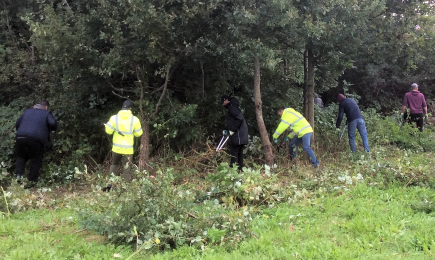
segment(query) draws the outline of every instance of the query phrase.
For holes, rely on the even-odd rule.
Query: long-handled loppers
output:
[[[220,151],[228,140],[229,138],[229,134],[225,139],[225,135],[224,135],[221,140],[217,148],[216,147],[216,151]]]

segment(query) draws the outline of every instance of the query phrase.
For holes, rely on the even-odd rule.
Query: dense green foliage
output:
[[[427,124],[422,134],[409,125],[401,126],[398,113],[403,96],[413,82],[417,82],[427,99],[430,112],[434,103],[434,1],[375,0],[371,1],[341,0],[214,0],[204,1],[182,0],[91,0],[59,1],[37,0],[24,1],[0,0],[0,179],[0,184],[7,189],[0,195],[0,256],[8,259],[37,258],[97,259],[124,258],[134,253],[161,258],[226,258],[293,259],[413,257],[424,259],[433,258],[433,227],[434,194],[429,188],[435,188],[433,159],[435,129]],[[274,109],[279,106],[290,106],[301,112],[306,110],[307,85],[314,84],[314,90],[325,100],[325,108],[315,107],[315,140],[312,145],[322,168],[313,170],[301,148],[299,163],[289,162],[285,142],[274,150],[276,165],[266,166],[256,118],[253,89],[254,56],[260,59],[262,104],[264,123],[271,134],[278,120]],[[38,190],[25,190],[13,180],[15,122],[21,113],[43,98],[50,100],[52,113],[59,121],[59,129],[54,135],[54,150],[45,154],[42,177]],[[126,97],[134,102],[133,113],[140,118],[146,136],[135,143],[136,158],[149,153],[148,168],[135,171],[135,180],[126,184],[117,176],[104,176],[112,143],[101,124],[118,111]],[[213,147],[220,138],[225,112],[218,100],[223,93],[238,97],[249,128],[250,142],[246,150],[246,168],[242,174],[228,167],[229,154],[215,152]],[[338,107],[334,102],[337,93],[342,93],[357,100],[364,113],[372,153],[349,154],[347,135],[340,141],[335,126]],[[82,239],[73,227],[104,240],[107,244],[75,242]],[[32,210],[52,209],[50,222],[42,211],[20,212]],[[108,183],[114,184],[112,191],[105,193],[100,189]],[[143,142],[149,142],[151,150],[141,150]],[[57,232],[58,227],[70,234],[64,237]],[[26,244],[21,252],[17,244]],[[25,227],[28,218],[34,222]],[[128,244],[118,248],[112,244]]]
[[[101,123],[118,110],[125,97],[136,101],[133,111],[149,128],[151,157],[162,155],[169,149],[177,153],[188,150],[208,140],[215,141],[224,125],[222,107],[217,102],[219,96],[226,93],[233,94],[239,98],[252,136],[258,136],[253,99],[253,55],[259,55],[261,64],[264,120],[269,133],[276,123],[274,108],[281,105],[290,106],[302,111],[304,75],[303,51],[309,49],[314,56],[315,89],[323,98],[326,104],[332,103],[337,93],[344,91],[360,95],[360,105],[388,113],[400,107],[400,100],[412,81],[418,82],[431,105],[433,77],[433,3],[413,1],[304,1],[179,1],[100,0],[67,2],[2,0],[0,43],[0,92],[2,102],[0,159],[12,170],[14,121],[21,112],[44,97],[51,102],[53,113],[61,122],[60,130],[55,134],[54,152],[48,154],[44,169],[46,180],[55,182],[62,181],[73,172],[74,165],[85,160],[91,165],[106,161],[111,141],[105,136]],[[393,143],[402,138],[394,134],[387,139]],[[62,172],[56,177],[50,177],[53,171]],[[330,120],[336,115],[331,111]]]

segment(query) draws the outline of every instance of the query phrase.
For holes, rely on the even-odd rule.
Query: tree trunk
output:
[[[150,152],[150,140],[149,133],[150,135],[149,126],[149,119],[148,119],[143,106],[145,95],[146,88],[148,87],[148,77],[143,77],[142,71],[141,71],[140,67],[136,67],[136,74],[140,87],[140,94],[139,103],[140,117],[141,125],[143,132],[140,140],[139,159],[139,170],[143,170],[147,168],[147,161],[149,160]]]
[[[303,60],[304,70],[304,78],[303,97],[303,113],[304,117],[307,117],[308,111],[307,95],[308,83],[308,70],[307,72],[308,67],[307,48],[304,52]]]
[[[200,63],[201,75],[201,86],[202,96],[202,100],[206,99],[205,98],[205,76],[204,71],[203,62]]]
[[[311,49],[309,48],[305,50],[304,61],[304,81],[305,79],[304,86],[304,116],[308,121],[314,130],[314,64],[314,57]]]
[[[159,107],[165,94],[166,94],[169,80],[174,70],[170,70],[171,67],[168,63],[167,67],[165,81],[161,88],[163,88],[162,92],[153,112],[146,117],[143,107],[144,94],[144,87],[148,85],[148,79],[146,78],[147,82],[144,85],[140,78],[142,78],[139,67],[137,70],[137,76],[139,83],[141,87],[139,107],[140,107],[141,119],[141,123],[143,131],[143,134],[141,138],[140,152],[139,161],[139,169],[141,170],[146,169],[148,165],[147,162],[150,156],[150,130],[149,123],[152,118],[157,115],[159,111]]]
[[[147,168],[147,163],[149,159],[150,153],[150,140],[149,136],[150,134],[149,127],[149,123],[146,121],[142,121],[141,126],[142,126],[143,134],[141,137],[140,151],[139,160],[139,170],[143,170]]]
[[[274,160],[272,148],[267,130],[265,126],[262,111],[262,104],[260,86],[260,63],[259,59],[257,55],[255,55],[254,60],[254,92],[255,106],[257,123],[260,133],[262,142],[264,149],[266,164],[270,166],[274,165]]]

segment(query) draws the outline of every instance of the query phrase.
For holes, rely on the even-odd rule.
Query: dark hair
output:
[[[222,103],[226,100],[230,100],[231,98],[232,97],[228,95],[224,95],[222,96],[221,97],[220,102]]]
[[[279,112],[285,110],[285,107],[281,106],[280,105],[277,109],[276,107],[276,112]]]
[[[40,105],[41,105],[49,107],[50,105],[48,101],[46,100],[41,100]]]

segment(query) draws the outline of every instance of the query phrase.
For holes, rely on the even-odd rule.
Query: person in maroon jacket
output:
[[[428,118],[427,105],[423,94],[418,91],[418,86],[415,82],[411,85],[412,90],[406,94],[402,103],[402,109],[401,118],[403,122],[405,120],[405,116],[404,112],[405,112],[407,107],[411,108],[410,109],[410,123],[412,124],[417,123],[417,127],[418,127],[420,132],[424,131],[423,130],[423,109],[425,114],[424,118],[427,122]]]

